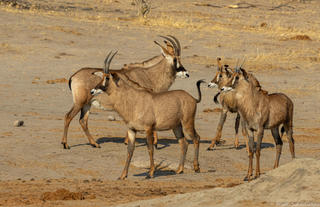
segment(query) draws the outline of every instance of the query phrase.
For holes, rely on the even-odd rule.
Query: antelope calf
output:
[[[279,126],[282,125],[287,135],[292,158],[295,158],[293,131],[293,102],[285,94],[281,93],[266,94],[262,91],[256,90],[256,86],[249,80],[249,76],[244,69],[240,68],[241,69],[236,69],[236,71],[230,79],[221,89],[223,93],[235,93],[235,102],[236,106],[243,120],[246,131],[250,131],[249,138],[249,160],[248,173],[244,180],[250,180],[252,175],[253,168],[252,170],[254,147],[254,131],[257,135],[257,142],[255,151],[256,157],[256,172],[255,177],[260,177],[260,158],[261,144],[264,133],[264,129],[271,129],[272,135],[276,144],[276,159],[274,164],[274,168],[278,168],[283,143],[280,135],[279,134]]]
[[[96,88],[91,90],[92,96],[104,92],[108,94],[110,102],[115,111],[121,116],[129,128],[128,135],[128,145],[127,149],[128,153],[124,169],[119,179],[126,179],[130,163],[135,147],[135,139],[137,131],[146,131],[147,144],[150,160],[150,169],[148,177],[153,177],[155,169],[153,157],[154,144],[153,131],[160,131],[172,129],[180,145],[181,151],[179,167],[175,173],[182,173],[184,169],[184,164],[188,146],[188,142],[184,135],[183,131],[187,133],[193,140],[195,149],[194,154],[194,160],[193,162],[195,173],[200,171],[198,159],[199,151],[199,142],[200,138],[195,129],[194,125],[197,105],[201,100],[200,84],[205,81],[199,80],[197,83],[199,98],[196,99],[186,92],[182,90],[177,90],[155,93],[149,91],[142,87],[139,87],[137,82],[133,82],[133,86],[128,84],[132,80],[122,80],[121,75],[109,73],[107,66],[103,74],[99,75],[104,79]],[[164,50],[163,54],[168,61],[173,62],[173,57]]]
[[[222,109],[215,136],[212,140],[210,145],[207,150],[213,150],[216,144],[220,144],[220,140],[222,135],[222,131],[228,112],[237,113],[235,124],[235,140],[234,145],[236,149],[239,148],[239,139],[238,132],[240,121],[240,115],[237,108],[235,100],[235,92],[223,93],[219,93],[215,97],[215,102],[218,103],[216,99],[220,94],[220,101]],[[209,88],[213,88],[217,87],[220,90],[231,78],[233,72],[228,65],[222,66],[221,62],[221,58],[217,58],[217,71],[212,81],[208,85]],[[257,90],[262,90],[259,82],[254,75],[249,73],[248,76],[248,80],[255,86]],[[247,135],[243,129],[242,131],[243,135],[245,139],[247,150],[248,152],[248,142]]]
[[[109,70],[113,74],[121,74],[122,77],[125,77],[152,91],[157,92],[167,91],[173,83],[176,77],[186,78],[190,76],[181,63],[181,47],[180,43],[176,37],[168,35],[169,36],[160,36],[165,40],[166,48],[156,43],[158,45],[172,57],[170,61],[162,54],[141,63],[137,63],[126,65],[120,70]],[[100,147],[93,138],[90,133],[88,127],[88,123],[89,113],[93,99],[89,91],[102,81],[102,78],[94,74],[99,73],[103,73],[103,68],[82,68],[72,75],[69,80],[69,88],[71,89],[73,98],[73,105],[69,112],[65,115],[64,124],[64,130],[61,143],[65,149],[71,149],[67,143],[67,135],[70,123],[75,116],[81,111],[80,119],[79,122],[88,139],[90,144],[95,147]],[[104,64],[110,64],[111,58]]]

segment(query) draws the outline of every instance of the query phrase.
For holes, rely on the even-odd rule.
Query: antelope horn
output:
[[[244,64],[246,60],[245,56],[243,60],[243,61],[239,68],[241,69]]]
[[[178,39],[172,35],[166,35],[168,36],[175,40],[176,43],[178,48],[178,56],[182,55],[181,54],[181,45]]]
[[[180,54],[178,53],[178,49],[176,43],[171,39],[165,36],[159,35],[159,37],[161,37],[169,41],[172,45],[174,49],[176,55]]]
[[[239,65],[239,59],[237,59],[236,67],[235,68],[235,72],[239,72],[238,63]]]
[[[104,72],[107,73],[106,71],[107,69],[107,65],[110,54],[111,56],[112,51],[110,51],[106,57],[104,61]]]
[[[105,64],[104,71],[107,75],[109,72],[109,70],[110,64],[112,60],[117,53],[119,51],[114,52],[114,53],[110,58],[111,53],[112,55],[112,50],[107,56],[104,62]]]

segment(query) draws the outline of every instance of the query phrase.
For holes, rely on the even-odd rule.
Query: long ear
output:
[[[167,47],[167,50],[173,57],[174,53],[174,48],[173,47],[169,42],[165,41],[163,42],[165,43]]]
[[[110,72],[110,76],[108,77],[110,77],[109,82],[109,84],[111,84],[115,86],[115,87],[119,87],[118,83],[119,79],[117,79],[116,75],[112,75]]]
[[[226,67],[224,68],[228,77],[231,77],[232,72],[230,71],[229,71],[228,67]]]
[[[221,59],[219,56],[217,59],[217,68],[219,72],[222,72],[223,67],[221,63]]]
[[[173,61],[173,58],[168,51],[168,50],[161,45],[156,41],[154,41],[155,44],[159,46],[163,55],[168,59]]]
[[[240,68],[241,71],[245,79],[248,81],[248,75],[246,71],[244,69]]]

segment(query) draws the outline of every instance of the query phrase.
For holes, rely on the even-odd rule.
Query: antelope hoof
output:
[[[64,149],[70,149],[69,145],[66,143],[62,142],[61,144],[63,145]]]
[[[156,150],[157,149],[158,151],[158,147],[157,144],[154,144]]]
[[[246,177],[242,180],[250,182],[251,180],[251,176],[247,175],[248,176],[244,176]]]
[[[260,173],[256,173],[255,178],[256,179],[260,177]]]
[[[184,172],[184,171],[179,169],[179,170],[176,171],[176,174],[183,174]]]
[[[145,178],[145,179],[149,179],[154,178],[154,175],[152,175],[152,176],[148,174]]]
[[[214,148],[210,146],[207,148],[207,151],[214,151]]]
[[[196,169],[195,168],[195,173],[200,173],[200,168]]]
[[[126,176],[122,176],[117,179],[119,180],[124,180],[128,177]]]
[[[97,148],[101,148],[101,146],[99,144],[95,143],[91,144],[92,147]]]
[[[215,145],[220,146],[226,143],[226,141],[224,140],[218,140],[220,141],[215,141]]]
[[[234,145],[235,149],[239,150],[240,149],[240,145],[238,144],[236,144]]]

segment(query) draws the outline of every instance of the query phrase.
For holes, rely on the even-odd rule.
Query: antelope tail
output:
[[[213,98],[215,104],[219,104],[218,97],[219,96],[221,92],[219,92],[214,96],[214,100]]]
[[[72,78],[71,76],[68,82],[69,88],[72,92],[71,85],[72,80],[70,79]]]
[[[281,139],[285,131],[285,129],[282,125],[281,129],[281,133],[280,137]]]
[[[201,92],[200,87],[201,83],[205,83],[204,79],[200,79],[202,80],[198,80],[196,84],[197,85],[198,95],[198,96],[200,98],[196,99],[196,101],[198,104],[201,100]]]

